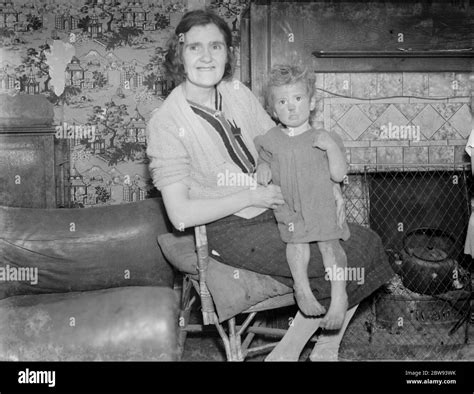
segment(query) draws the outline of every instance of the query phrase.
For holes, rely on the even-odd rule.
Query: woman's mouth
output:
[[[200,71],[212,71],[216,68],[213,66],[207,66],[205,67],[198,67],[196,68]]]

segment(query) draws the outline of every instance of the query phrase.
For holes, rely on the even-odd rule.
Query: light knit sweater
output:
[[[160,107],[154,110],[147,127],[147,154],[150,160],[149,168],[154,184],[159,190],[168,185],[179,182],[188,186],[190,198],[214,198],[232,194],[249,187],[219,185],[218,180],[219,174],[231,173],[235,174],[243,172],[229,157],[224,156],[221,149],[217,149],[214,141],[203,126],[202,121],[191,109],[184,94],[184,85],[182,84],[173,90]],[[217,87],[222,96],[224,115],[229,119],[233,119],[241,129],[242,137],[253,157],[257,162],[258,155],[253,142],[254,138],[264,133],[275,125],[251,91],[239,81],[221,82]]]

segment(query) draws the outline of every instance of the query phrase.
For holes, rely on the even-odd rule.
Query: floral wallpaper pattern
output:
[[[116,204],[145,199],[155,193],[147,168],[145,127],[152,111],[159,106],[174,85],[165,78],[163,65],[167,41],[186,10],[207,6],[226,19],[232,29],[235,40],[239,41],[240,16],[249,4],[249,0],[143,0],[139,1],[109,0],[86,0],[71,2],[59,0],[0,0],[0,93],[43,95],[54,105],[56,138],[66,138],[70,145],[70,162],[63,167],[68,206],[88,207],[100,204]],[[70,60],[58,71],[51,61],[53,48],[59,41],[73,52]],[[57,72],[64,73],[63,87],[51,77]]]

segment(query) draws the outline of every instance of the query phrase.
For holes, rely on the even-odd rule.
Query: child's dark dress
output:
[[[333,192],[334,183],[330,178],[329,165],[326,151],[312,147],[316,135],[324,130],[311,129],[301,134],[294,136],[289,136],[279,127],[274,127],[264,135],[256,138],[255,143],[261,159],[270,165],[273,183],[280,186],[285,203],[274,210],[282,240],[286,243],[307,243],[315,241],[324,241],[340,239],[347,240],[350,234],[346,222],[341,229],[337,224],[335,198]],[[342,141],[336,133],[330,133],[332,137],[344,152]]]

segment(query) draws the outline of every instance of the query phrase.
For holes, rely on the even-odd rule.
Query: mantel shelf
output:
[[[389,51],[316,51],[312,52],[312,55],[318,58],[470,58],[474,57],[474,52],[472,48],[467,49],[458,50],[414,51],[409,50]]]

